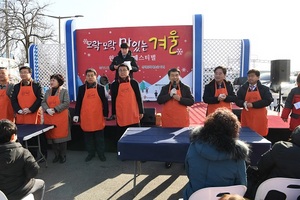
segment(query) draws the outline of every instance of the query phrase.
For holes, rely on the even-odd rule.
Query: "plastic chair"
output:
[[[255,196],[255,200],[264,200],[267,195],[269,191],[273,190],[281,192],[285,194],[286,196],[286,200],[296,200],[300,195],[300,179],[286,178],[270,178],[272,179],[268,179],[261,183],[258,188]]]
[[[209,187],[200,189],[193,193],[189,198],[189,200],[197,200],[201,199],[214,200],[218,200],[222,195],[227,194],[237,194],[243,196],[245,193],[247,189],[247,187],[243,185],[234,185],[232,186],[214,187]]]
[[[0,190],[0,200],[8,200],[5,194]]]
[[[34,198],[33,194],[30,194],[25,197],[20,200],[34,200]],[[0,200],[8,200],[8,199],[4,193],[0,190]]]

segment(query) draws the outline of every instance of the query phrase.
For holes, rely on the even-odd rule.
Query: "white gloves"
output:
[[[55,113],[54,109],[49,109],[51,108],[47,109],[46,111],[49,115],[53,116],[54,112]]]
[[[77,123],[79,120],[79,116],[74,116],[73,118],[73,122]]]
[[[247,102],[246,100],[243,105],[244,105],[245,110],[248,111]]]
[[[224,94],[219,94],[218,99],[220,100],[224,100],[226,97],[226,95]]]
[[[21,108],[18,112],[18,114],[23,114],[23,110]]]
[[[176,88],[174,88],[170,91],[170,95],[172,98],[174,94],[175,96],[177,93],[177,92]]]

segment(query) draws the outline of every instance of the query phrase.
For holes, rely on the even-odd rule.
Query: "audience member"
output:
[[[34,158],[28,150],[22,147],[20,143],[16,142],[17,138],[17,128],[15,124],[9,120],[5,119],[6,120],[0,120],[0,185],[0,190],[6,195],[9,200],[21,199],[29,194],[33,194],[35,200],[42,200],[44,195],[45,185],[43,180],[34,178],[38,174],[39,166]]]
[[[291,135],[290,141],[280,141],[276,142],[270,150],[263,154],[257,165],[258,175],[257,182],[250,185],[248,185],[246,194],[245,196],[251,199],[254,198],[257,189],[260,183],[268,179],[276,177],[295,178],[300,179],[300,160],[298,159],[300,156],[300,125],[294,129]]]
[[[7,68],[4,67],[0,67],[0,111],[1,109],[0,115],[0,119],[8,119],[14,122],[14,111],[11,102],[11,97],[14,85],[14,84],[9,82],[8,72]]]
[[[262,136],[267,136],[268,132],[267,106],[269,106],[273,101],[272,95],[269,88],[266,86],[261,84],[259,80],[260,76],[260,72],[256,69],[252,69],[247,72],[248,81],[238,90],[237,94],[237,98],[236,105],[243,108],[241,115],[241,123],[242,127],[248,127],[260,134]]]
[[[240,123],[236,115],[235,115],[229,110],[225,108],[218,108],[215,112],[207,116],[203,127],[197,127],[192,130],[191,141],[186,157],[185,168],[189,181],[184,191],[184,199],[188,200],[192,193],[200,189],[208,187],[239,185],[247,185],[246,174],[246,161],[248,161],[249,151],[248,145],[242,141],[238,140],[240,128]]]
[[[86,148],[88,152],[88,155],[85,159],[86,162],[91,161],[95,156],[96,151],[101,161],[106,161],[105,153],[105,142],[104,137],[105,119],[108,115],[108,102],[107,98],[105,94],[104,87],[98,84],[96,79],[97,74],[96,69],[90,68],[85,71],[86,79],[85,84],[79,87],[77,99],[75,107],[75,114],[72,120],[76,123],[80,121],[80,126],[84,132],[85,142]]]
[[[64,82],[64,77],[60,74],[54,74],[50,76],[50,89],[47,90],[41,104],[44,111],[44,124],[50,124],[55,125],[55,128],[46,132],[46,138],[48,139],[48,143],[52,144],[52,148],[54,152],[55,158],[53,159],[53,163],[59,162],[62,163],[66,162],[67,141],[71,141],[71,133],[69,115],[69,107],[70,101],[67,89],[62,86]]]
[[[231,102],[235,102],[236,100],[236,96],[233,89],[231,82],[226,80],[226,76],[227,70],[224,66],[219,66],[214,69],[214,79],[208,83],[205,87],[203,97],[203,101],[208,104],[207,106],[207,110],[206,115],[208,115],[214,112],[217,108],[224,107],[228,108],[228,109],[232,110]]]
[[[287,99],[286,99],[284,108],[281,115],[281,117],[286,123],[288,120],[288,118],[289,114],[291,118],[290,121],[290,130],[293,131],[299,124],[300,126],[300,73],[299,73],[296,80],[297,82],[297,87],[293,88],[289,93]]]
[[[129,73],[129,68],[127,64],[128,63],[124,63],[119,65],[118,70],[119,76],[118,80],[113,82],[111,86],[111,94],[112,110],[112,114],[116,119],[118,132],[121,136],[128,127],[136,127],[140,126],[140,121],[143,117],[144,109],[143,103],[139,86],[139,83],[134,79],[130,78]]]
[[[220,200],[247,200],[247,199],[237,194],[225,194],[220,198],[218,199]]]

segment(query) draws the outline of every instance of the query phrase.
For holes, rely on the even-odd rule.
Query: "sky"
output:
[[[297,1],[291,0],[252,0],[250,1],[240,0],[153,0],[149,1],[141,0],[47,0],[43,1],[51,4],[44,14],[59,16],[67,16],[82,15],[85,17],[75,18],[76,29],[98,28],[119,27],[152,26],[171,25],[192,25],[194,14],[201,14],[203,19],[203,33],[204,39],[250,39],[250,53],[251,59],[268,60],[287,59],[291,59],[291,71],[300,70],[300,58],[299,54],[300,42],[300,29],[298,25],[300,17],[299,7],[297,5]],[[49,22],[58,29],[58,19],[48,18]],[[249,66],[261,69],[258,62]],[[66,20],[60,20],[63,27]],[[62,27],[62,36],[64,31]]]

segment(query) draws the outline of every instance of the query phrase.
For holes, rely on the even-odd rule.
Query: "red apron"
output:
[[[266,107],[262,108],[248,108],[248,112],[244,109],[242,110],[241,115],[241,123],[242,127],[248,127],[260,134],[262,136],[266,136],[268,133],[268,126],[267,111]],[[257,89],[258,90],[249,92],[248,88],[245,98],[245,102],[246,101],[249,103],[255,102],[261,100],[261,97],[259,92],[258,87],[256,87]]]
[[[11,102],[10,98],[7,96],[6,91],[7,87],[8,89],[8,83],[6,86],[6,89],[2,89],[0,91],[0,119],[8,119],[13,122],[14,122],[14,111]]]
[[[131,86],[130,82],[125,82],[127,83],[123,83],[119,84],[118,95],[117,93],[116,102],[116,116],[117,124],[122,127],[134,124],[140,123],[140,118],[138,105],[134,91]]]
[[[69,129],[67,128],[69,127],[68,124],[69,119],[68,116],[68,109],[66,109],[59,113],[57,112],[53,114],[53,116],[50,115],[45,112],[44,113],[44,124],[50,124],[55,125],[55,128],[46,132],[46,138],[49,139],[55,139],[64,138],[68,136]],[[59,97],[60,93],[60,89],[57,90],[59,90],[57,95],[51,96],[48,97],[47,102],[48,107],[53,109],[60,104],[60,99]],[[50,94],[52,94],[52,91],[50,91]]]
[[[228,102],[220,101],[219,103],[215,104],[208,104],[207,109],[207,111],[206,115],[208,115],[212,113],[218,108],[224,107],[229,109],[232,110],[232,107],[230,102]],[[223,94],[228,95],[228,94],[225,82],[223,81],[222,83],[224,84],[225,88],[220,88],[218,89],[217,87],[217,83],[215,83],[215,97],[217,97],[221,94]]]
[[[180,127],[178,128],[185,127],[189,127],[190,124],[189,119],[189,114],[187,106],[179,104],[180,103],[176,100],[172,98],[172,99],[165,103],[162,109],[162,114],[161,118],[162,122],[162,127]],[[178,91],[177,89],[177,93],[181,98],[181,93],[180,86]],[[171,84],[169,88],[169,94],[171,89]]]
[[[87,89],[87,84],[86,86],[85,93],[83,98],[82,105],[80,113],[80,125],[83,131],[90,132],[96,131],[99,130],[103,130],[105,126],[105,121],[103,115],[103,107],[102,102],[98,94],[97,88],[96,84],[96,88],[93,88]]]
[[[29,86],[22,86],[22,83],[20,83],[20,90],[17,97],[19,105],[20,105],[21,109],[28,108],[30,108],[36,100],[37,99],[34,93],[32,85],[32,81]],[[36,124],[40,123],[40,108],[35,112],[24,115],[16,113],[16,123],[19,124]]]

